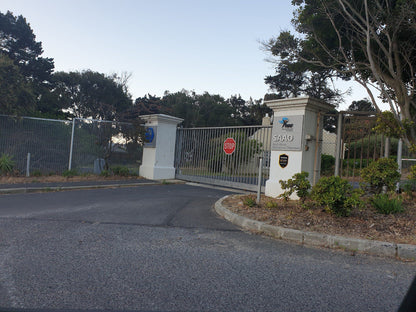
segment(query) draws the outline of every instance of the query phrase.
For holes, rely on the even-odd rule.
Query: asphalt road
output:
[[[119,311],[396,311],[416,271],[416,264],[322,249],[312,249],[245,233],[215,215],[211,205],[228,192],[185,185],[149,185],[129,188],[74,191],[0,196],[0,311],[27,309],[39,311],[77,311],[96,310]]]

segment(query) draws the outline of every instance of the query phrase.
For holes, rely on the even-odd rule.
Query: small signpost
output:
[[[227,138],[224,142],[223,147],[223,151],[224,149],[225,154],[230,155],[234,153],[236,147],[236,143],[234,139],[232,138]]]

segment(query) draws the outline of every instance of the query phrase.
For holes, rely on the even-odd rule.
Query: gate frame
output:
[[[258,187],[258,182],[259,158],[265,158],[270,157],[270,149],[272,126],[270,125],[254,125],[250,126],[240,126],[218,127],[179,128],[177,130],[177,140],[175,150],[175,178],[187,181],[216,185],[251,191],[257,191]],[[237,175],[230,174],[230,175],[223,179],[215,178],[215,172],[209,172],[208,176],[182,174],[180,164],[180,162],[183,158],[183,135],[180,133],[185,133],[185,131],[202,131],[207,130],[216,131],[215,136],[219,138],[240,129],[256,129],[251,136],[256,134],[259,130],[266,129],[271,129],[260,135],[259,139],[253,139],[256,140],[261,140],[265,139],[265,142],[260,142],[267,144],[266,148],[260,151],[260,156],[256,153],[250,161],[255,161],[255,167],[251,166],[249,170],[253,169],[253,176],[247,177],[241,176],[249,172],[237,172]],[[263,177],[261,181],[261,189],[264,193],[265,183],[268,175],[263,174],[269,171],[269,167],[262,167]],[[244,158],[244,155],[240,155],[237,160],[240,166]],[[202,138],[209,138],[209,134],[202,134]],[[241,182],[241,180],[252,181],[252,183]],[[262,163],[270,163],[267,159]],[[241,143],[237,138],[237,145]],[[227,159],[224,164],[229,164]],[[201,156],[201,152],[199,152],[197,156]],[[225,159],[231,155],[228,155],[223,158]],[[189,169],[196,169],[193,167],[189,167]]]

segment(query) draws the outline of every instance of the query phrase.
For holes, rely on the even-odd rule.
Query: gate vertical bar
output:
[[[258,177],[258,181],[257,188],[258,186],[257,193],[257,198],[256,202],[258,206],[260,203],[261,194],[261,190],[262,182],[261,184],[262,177],[263,161],[263,157],[260,156],[259,159],[259,164]]]
[[[401,175],[402,172],[402,155],[403,143],[402,139],[399,139],[398,145],[397,156],[398,170]],[[400,187],[400,180],[397,184],[396,189],[396,191],[399,191]]]
[[[320,130],[321,112],[318,112],[317,119],[317,123],[315,137],[315,146],[314,165],[313,184],[314,186],[317,182],[317,178],[319,170],[318,168],[319,148],[319,144],[320,136],[319,138]]]
[[[341,149],[342,137],[341,139],[342,131],[342,124],[343,114],[340,112],[338,115],[337,131],[336,150],[335,168],[335,172],[334,174],[335,176],[339,176],[340,174],[340,165],[341,153],[342,147]]]

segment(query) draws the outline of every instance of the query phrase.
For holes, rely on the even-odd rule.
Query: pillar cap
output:
[[[335,108],[335,105],[329,104],[322,100],[307,96],[302,97],[298,97],[281,99],[267,101],[263,102],[269,107],[274,110],[280,109],[279,110],[285,109],[291,110],[306,109],[306,108],[317,111],[321,111],[326,112],[331,110]]]
[[[168,123],[177,125],[177,124],[181,123],[184,119],[164,114],[153,114],[149,115],[140,115],[139,117],[147,123]]]

